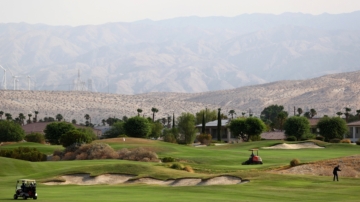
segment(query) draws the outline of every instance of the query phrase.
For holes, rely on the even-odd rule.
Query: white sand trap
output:
[[[187,178],[172,180],[160,180],[152,178],[141,178],[132,180],[132,178],[136,176],[128,175],[110,174],[100,175],[92,178],[89,174],[76,174],[74,175],[65,175],[61,177],[64,181],[50,181],[43,184],[48,185],[66,185],[70,184],[83,185],[108,184],[124,184],[122,183],[131,184],[138,183],[143,184],[156,185],[179,186],[186,186],[209,185],[228,185],[239,184],[242,182],[241,178],[236,177],[232,176],[221,176],[203,180],[199,178]]]
[[[305,143],[293,144],[289,144],[285,143],[276,145],[271,147],[262,147],[265,149],[304,149],[308,148],[315,149],[320,149],[325,147],[321,147],[312,142],[307,142]]]
[[[61,177],[66,181],[62,182],[47,182],[43,184],[50,185],[64,185],[69,184],[84,185],[105,184],[119,184],[127,182],[130,179],[134,177],[135,176],[129,175],[108,174],[101,175],[94,177],[92,177],[88,174],[77,174],[73,175],[65,175]]]

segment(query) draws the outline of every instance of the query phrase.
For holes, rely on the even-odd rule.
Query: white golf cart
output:
[[[24,199],[32,198],[35,200],[37,199],[36,186],[36,181],[31,179],[20,179],[18,180],[17,180],[15,192],[14,197],[14,199],[18,199],[18,197],[22,197]]]

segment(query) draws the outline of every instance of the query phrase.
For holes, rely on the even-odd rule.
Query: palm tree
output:
[[[340,117],[340,116],[344,113],[340,112],[335,113]]]
[[[22,125],[24,125],[21,123],[24,123],[20,120],[21,119],[17,117],[17,119],[16,117],[14,121],[19,124]]]
[[[143,110],[140,108],[137,109],[138,115],[139,117],[141,112],[142,113]]]
[[[312,118],[317,115],[317,113],[315,109],[310,109],[310,118]]]
[[[38,111],[34,111],[35,115],[34,123],[35,122],[37,122],[37,116],[39,112]]]
[[[356,110],[357,115],[360,121],[360,110]]]
[[[236,116],[236,114],[235,110],[230,110],[228,114],[229,115],[231,115],[231,119],[233,119],[233,115],[235,114]]]
[[[165,127],[167,120],[166,118],[162,118],[161,121]]]
[[[84,118],[87,120],[87,122],[88,120],[90,124],[91,123],[91,118],[89,114],[85,114]],[[89,120],[90,120],[90,121],[89,121]]]
[[[20,113],[18,117],[21,124],[22,125],[24,125],[24,121],[26,117],[25,117],[23,113]]]
[[[74,118],[72,121],[72,124],[76,124],[77,122]]]
[[[103,118],[102,121],[103,126],[105,126],[106,122],[105,118],[104,120]]]
[[[298,110],[297,108],[298,116],[302,116],[301,115],[303,112],[302,108],[298,108]]]
[[[170,124],[172,119],[170,115],[168,115],[167,120],[168,126],[170,129]]]
[[[344,114],[346,118],[346,122],[348,122],[348,119],[350,115],[351,108],[349,108],[345,107],[345,113]]]
[[[9,120],[7,121],[12,120],[12,115],[9,113],[5,113],[6,120]]]
[[[151,110],[153,114],[153,123],[155,118],[155,113],[159,112],[158,111],[158,109],[153,107]]]
[[[63,118],[64,117],[60,114],[57,114],[55,118],[59,121],[61,121]]]
[[[3,111],[0,111],[0,118],[2,121],[2,117],[4,113]]]
[[[310,112],[305,112],[304,115],[306,118],[311,118]]]
[[[247,112],[242,112],[242,117],[244,117],[246,113]]]
[[[28,118],[28,123],[31,123],[31,120],[32,114],[28,114],[29,120]]]

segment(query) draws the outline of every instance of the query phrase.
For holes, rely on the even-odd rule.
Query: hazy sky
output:
[[[246,13],[267,13],[280,14],[286,12],[298,12],[311,14],[315,14],[329,13],[333,14],[340,13],[347,13],[360,10],[360,0],[0,0],[0,23],[16,22],[41,23],[52,25],[70,25],[74,26],[88,24],[100,24],[110,22],[130,22],[138,20],[147,19],[158,20],[184,16],[234,16]]]

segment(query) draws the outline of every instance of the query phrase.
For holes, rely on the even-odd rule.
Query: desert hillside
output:
[[[151,108],[154,107],[160,109],[155,118],[163,118],[174,112],[176,116],[184,112],[189,112],[194,113],[206,107],[209,109],[216,109],[221,107],[223,112],[227,113],[230,109],[234,109],[239,115],[250,110],[257,116],[267,106],[274,104],[284,105],[285,109],[288,110],[290,115],[293,114],[293,107],[300,107],[305,111],[311,108],[317,109],[318,117],[325,115],[334,116],[337,111],[344,111],[344,107],[350,107],[353,113],[360,108],[360,71],[347,73],[334,74],[306,80],[284,81],[225,90],[200,93],[166,93],[162,92],[133,95],[128,95],[97,93],[73,91],[20,91],[4,90],[0,91],[0,110],[6,113],[10,112],[14,118],[20,113],[29,114],[36,110],[39,111],[39,119],[48,116],[54,117],[59,113],[63,115],[66,120],[76,119],[79,122],[85,122],[84,115],[89,114],[92,118],[93,123],[100,123],[102,119],[112,117],[133,116],[137,114],[136,109],[141,108],[145,116],[151,116]]]

